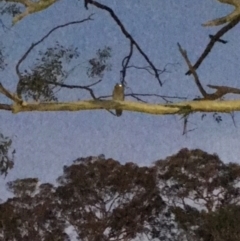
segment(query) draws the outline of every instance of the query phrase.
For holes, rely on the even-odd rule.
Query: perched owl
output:
[[[124,100],[124,89],[123,85],[119,84],[116,84],[113,91],[113,95],[112,96],[113,100],[117,100],[122,101]],[[121,116],[122,112],[122,110],[120,109],[116,109],[116,114],[117,116]]]

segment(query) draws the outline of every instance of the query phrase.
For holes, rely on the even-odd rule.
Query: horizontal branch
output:
[[[26,103],[26,105],[21,105],[14,103],[12,106],[12,112],[14,113],[34,111],[73,111],[94,110],[107,109],[105,110],[116,109],[121,109],[124,111],[139,112],[149,114],[159,115],[180,114],[186,114],[194,112],[225,112],[240,111],[240,100],[218,101],[195,101],[183,102],[171,104],[151,104],[135,102],[125,101],[99,100],[89,100],[87,101],[70,102],[46,103]]]

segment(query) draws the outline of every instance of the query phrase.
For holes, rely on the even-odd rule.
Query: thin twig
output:
[[[59,86],[63,88],[74,89],[83,89],[88,91],[94,100],[95,99],[100,99],[96,97],[93,91],[90,87],[91,86],[92,86],[102,81],[103,80],[100,80],[90,85],[86,86],[76,85],[72,85],[60,83],[55,82],[46,80],[40,80],[44,83],[52,85]],[[28,85],[28,83],[23,83],[26,85]]]
[[[128,65],[129,63],[133,53],[133,44],[131,41],[130,46],[129,54],[127,56],[126,55],[122,61],[121,79],[121,84],[124,85],[125,85],[126,69],[127,71]]]

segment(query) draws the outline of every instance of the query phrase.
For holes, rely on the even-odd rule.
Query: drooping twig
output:
[[[129,54],[123,58],[122,63],[121,78],[121,82],[124,86],[125,85],[125,81],[126,73],[127,68],[133,53],[133,44],[131,41],[130,46]]]
[[[183,126],[183,130],[182,135],[186,135],[187,137],[187,133],[191,132],[195,130],[196,130],[196,128],[188,129],[187,129],[189,121],[189,114],[188,116],[184,116],[183,119],[184,119]]]
[[[233,122],[233,123],[236,129],[237,127],[235,120],[234,112],[230,112],[232,113],[229,113]]]
[[[154,75],[151,71],[151,70],[150,66],[143,66],[143,67],[132,65],[130,65],[126,68],[130,69],[128,68],[133,68],[141,70],[144,70],[148,72],[149,74]],[[166,73],[170,73],[170,71],[166,71],[168,70],[164,67],[162,70],[158,69],[156,70],[160,73],[158,74]]]
[[[226,25],[221,29],[214,35],[213,36],[203,52],[199,58],[193,66],[193,67],[195,70],[200,66],[204,59],[205,59],[212,49],[215,43],[226,33],[231,29],[236,26],[239,22],[239,18],[236,19]],[[186,73],[186,75],[188,75],[192,74],[192,73],[189,69]]]

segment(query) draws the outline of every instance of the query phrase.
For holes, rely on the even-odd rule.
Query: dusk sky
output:
[[[116,117],[103,110],[95,111],[67,112],[34,112],[14,114],[2,111],[1,116],[1,133],[13,139],[13,146],[16,150],[15,163],[14,169],[10,171],[6,179],[1,178],[2,189],[6,182],[18,178],[37,177],[43,182],[53,182],[62,172],[63,165],[71,165],[72,161],[80,157],[93,156],[103,154],[108,158],[112,158],[121,162],[134,162],[140,165],[149,165],[155,161],[176,153],[182,148],[186,147],[190,149],[199,148],[210,153],[217,153],[224,162],[239,162],[240,148],[239,142],[240,130],[240,114],[235,113],[236,128],[233,123],[230,115],[222,114],[223,121],[218,125],[210,113],[201,121],[201,113],[192,115],[189,120],[188,129],[196,129],[183,136],[183,121],[180,116],[170,116],[152,115],[124,111],[122,117]],[[98,1],[111,7],[129,32],[148,56],[157,68],[162,69],[167,65],[168,72],[159,75],[164,84],[161,88],[156,79],[145,71],[130,69],[126,78],[129,87],[136,93],[152,93],[165,95],[186,97],[190,100],[200,95],[192,76],[185,76],[187,65],[178,50],[178,41],[187,52],[190,60],[194,64],[205,48],[209,41],[208,34],[214,34],[222,27],[202,27],[201,24],[218,17],[224,16],[232,11],[232,7],[222,4],[215,0],[184,0],[180,1],[172,0],[120,0],[103,0]],[[69,22],[84,19],[94,12],[94,20],[60,29],[55,32],[35,49],[31,53],[21,67],[21,71],[34,67],[33,63],[38,56],[38,51],[54,45],[55,41],[59,41],[63,46],[77,46],[81,56],[70,65],[65,68],[69,70],[73,65],[80,65],[68,78],[65,83],[82,85],[92,83],[98,79],[89,79],[86,74],[87,61],[95,56],[97,50],[108,46],[112,48],[112,56],[109,61],[112,65],[112,70],[105,73],[102,83],[93,89],[97,95],[111,95],[113,87],[120,79],[121,61],[129,52],[129,42],[122,33],[119,27],[113,20],[108,13],[89,5],[89,11],[84,8],[83,1],[71,0],[60,0],[44,11],[26,17],[11,28],[12,18],[5,15],[0,19],[9,29],[0,28],[1,40],[8,66],[0,74],[3,86],[14,92],[18,81],[15,69],[16,64],[32,43],[40,39],[55,26]],[[225,85],[240,88],[239,75],[240,77],[239,58],[240,54],[239,41],[240,25],[238,25],[222,37],[229,43],[216,45],[197,71],[199,77],[207,91],[211,93],[212,89],[207,89],[206,84],[219,85]],[[90,99],[88,93],[77,90],[69,90],[63,89],[58,93],[59,101],[72,101]],[[142,67],[148,65],[135,48],[132,63]],[[1,103],[11,103],[1,94],[0,99]],[[161,99],[154,99],[154,103],[163,103]],[[229,100],[239,96],[227,96]],[[127,100],[137,101],[127,97]]]

